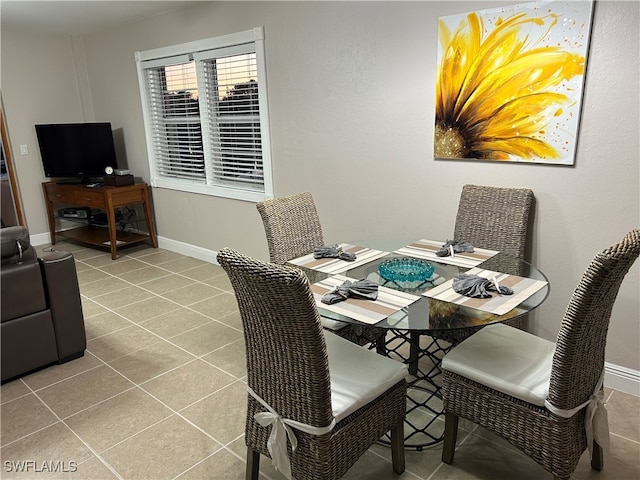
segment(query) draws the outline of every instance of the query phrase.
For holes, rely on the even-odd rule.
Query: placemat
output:
[[[356,260],[351,262],[335,258],[327,258],[315,259],[313,253],[288,261],[288,263],[319,271],[324,273],[333,274],[342,273],[348,270],[367,263],[379,258],[386,256],[388,252],[343,243],[339,245],[344,251],[356,254]]]
[[[531,279],[478,268],[473,268],[465,273],[476,275],[490,279],[495,276],[500,284],[511,288],[515,292],[511,295],[499,295],[495,292],[490,292],[493,296],[486,299],[466,297],[455,292],[452,287],[453,279],[448,280],[441,285],[427,291],[422,295],[435,299],[457,304],[491,313],[498,315],[503,315],[509,312],[538,291],[545,286],[548,282],[540,280]]]
[[[325,309],[368,324],[374,324],[384,319],[421,298],[415,295],[409,294],[388,288],[380,286],[378,290],[378,297],[375,301],[351,298],[332,305],[325,304],[321,302],[322,296],[330,291],[336,286],[341,284],[347,280],[355,280],[341,275],[334,275],[312,285],[311,286],[315,301],[319,308]]]
[[[483,249],[474,247],[474,252],[468,253],[456,253],[454,257],[449,256],[443,257],[439,257],[435,254],[446,242],[422,239],[397,250],[394,253],[405,255],[428,260],[436,262],[449,264],[469,268],[474,267],[497,254],[498,251]]]

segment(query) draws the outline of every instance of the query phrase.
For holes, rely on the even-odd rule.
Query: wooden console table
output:
[[[148,184],[144,183],[124,186],[111,186],[89,187],[85,185],[77,185],[52,182],[42,182],[46,204],[52,245],[56,243],[56,235],[71,239],[80,242],[104,248],[110,248],[112,259],[116,260],[118,247],[149,241],[154,248],[158,247],[153,218],[149,198]],[[104,210],[107,218],[107,228],[90,224],[87,218],[87,224],[74,229],[62,230],[56,230],[56,211],[54,207],[56,205],[69,205]],[[147,235],[127,231],[117,230],[115,214],[115,209],[138,204],[142,204],[146,223]]]

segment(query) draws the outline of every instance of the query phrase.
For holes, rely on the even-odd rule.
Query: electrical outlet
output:
[[[29,154],[28,150],[28,146],[24,144],[22,144],[21,146],[20,144],[20,149],[21,155],[27,155]]]

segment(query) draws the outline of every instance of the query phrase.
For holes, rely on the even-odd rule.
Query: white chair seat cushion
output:
[[[442,358],[442,369],[458,374],[494,389],[538,406],[543,406],[548,395],[553,355],[556,344],[513,327],[501,324],[488,325],[458,345]]]
[[[321,318],[321,323],[323,327],[324,328],[333,331],[338,331],[347,326],[347,323],[322,317]]]
[[[407,374],[407,365],[380,355],[357,345],[335,334],[327,333],[325,339],[329,362],[332,408],[336,422],[340,421],[363,406],[375,399],[381,394],[404,378]]]

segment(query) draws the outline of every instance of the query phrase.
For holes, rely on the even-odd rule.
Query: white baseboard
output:
[[[171,251],[212,263],[217,264],[216,254],[218,252],[189,244],[158,236],[158,241],[159,247]],[[33,246],[38,246],[50,244],[50,233],[41,233],[43,234],[30,235],[30,241]]]
[[[640,397],[640,371],[633,370],[628,368],[605,362],[605,376],[604,383],[606,387],[636,396]],[[171,251],[212,263],[217,264],[217,252],[204,248],[162,237],[158,237],[159,247]],[[41,245],[50,243],[50,237],[48,233],[45,233],[31,236],[31,245]]]
[[[159,247],[168,250],[205,261],[218,265],[216,257],[218,252],[182,242],[158,236],[158,243]]]
[[[50,237],[50,233],[40,233],[42,234],[30,235],[30,241],[31,245],[35,246],[39,246],[51,243]]]
[[[605,362],[605,374],[604,385],[609,388],[640,397],[640,372],[635,370]]]

